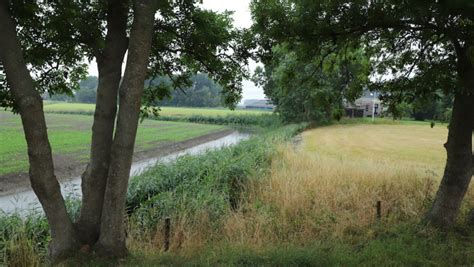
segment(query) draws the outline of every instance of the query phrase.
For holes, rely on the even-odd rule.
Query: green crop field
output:
[[[89,156],[92,120],[92,116],[84,116],[64,114],[46,114],[49,136],[54,154],[82,162],[86,162]],[[143,151],[164,143],[182,141],[214,132],[227,129],[223,126],[184,123],[182,122],[162,122],[149,120],[145,120],[139,126],[135,151]],[[26,144],[20,119],[20,117],[7,111],[0,111],[0,175],[27,171],[28,167]]]
[[[183,117],[195,115],[208,116],[215,116],[238,115],[255,115],[266,114],[270,113],[269,111],[259,110],[243,110],[241,109],[231,110],[223,108],[194,108],[172,107],[161,107],[160,115],[164,116],[173,117]],[[45,112],[50,113],[68,113],[87,114],[91,114],[94,112],[95,104],[68,103],[54,102],[45,102],[44,107]]]

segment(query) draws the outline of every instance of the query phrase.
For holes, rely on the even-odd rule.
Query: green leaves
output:
[[[201,72],[206,73],[223,87],[226,105],[233,107],[240,99],[242,88],[241,80],[248,75],[245,66],[250,55],[251,37],[248,31],[234,29],[230,12],[219,13],[203,9],[193,0],[184,1],[160,1],[158,13],[155,17],[155,26],[152,53],[148,70],[151,77],[165,76],[174,77],[171,86],[174,89],[180,88],[189,83],[190,74]],[[11,10],[17,24],[17,29],[28,67],[37,83],[37,89],[40,93],[59,94],[71,94],[78,86],[78,82],[86,77],[88,68],[86,60],[101,59],[105,43],[106,29],[108,24],[107,1],[25,1],[11,1]],[[151,103],[163,96],[164,88],[151,88],[144,103]],[[1,90],[0,98],[2,106],[9,106],[8,91]],[[128,8],[131,17],[132,11],[131,4]]]
[[[474,43],[474,24],[472,16],[473,6],[469,1],[421,1],[417,0],[405,1],[394,0],[390,1],[344,0],[340,1],[328,0],[313,1],[305,0],[253,0],[252,5],[252,13],[255,24],[253,28],[258,33],[261,50],[260,57],[267,66],[272,59],[272,48],[278,44],[287,43],[289,48],[296,47],[303,47],[307,57],[322,57],[324,62],[331,58],[325,58],[328,49],[339,55],[348,49],[354,51],[361,49],[369,56],[372,73],[372,89],[384,92],[388,101],[408,101],[414,95],[432,98],[441,90],[446,94],[461,90],[457,80],[457,65],[460,59],[467,58],[472,62],[472,53],[470,53]]]
[[[272,48],[272,60],[267,62],[265,70],[257,69],[254,81],[264,86],[265,92],[276,106],[279,113],[286,122],[301,121],[314,121],[325,123],[340,115],[344,100],[354,100],[360,95],[368,80],[369,67],[367,56],[360,50],[347,50],[339,54],[335,53],[328,48],[323,56],[315,55],[303,45],[283,43]]]
[[[189,79],[192,73],[205,73],[223,87],[224,101],[228,106],[232,107],[240,100],[242,87],[241,80],[247,76],[245,67],[247,60],[252,55],[248,52],[250,48],[249,37],[246,31],[234,29],[232,25],[231,12],[219,13],[199,8],[194,1],[177,1],[172,3],[170,7],[161,11],[161,16],[155,22],[155,33],[150,68],[150,73],[152,77],[164,76],[173,77],[171,87],[175,89],[183,88],[184,79]]]

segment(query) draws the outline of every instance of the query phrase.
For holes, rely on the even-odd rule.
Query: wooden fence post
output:
[[[376,212],[377,216],[376,214],[378,220],[380,220],[382,216],[381,215],[381,201],[377,201],[376,206]]]
[[[168,216],[166,219],[165,217],[164,234],[164,250],[165,252],[169,250],[170,244],[170,236],[171,224],[171,220]]]

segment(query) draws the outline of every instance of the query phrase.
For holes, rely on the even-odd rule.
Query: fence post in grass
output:
[[[164,250],[165,252],[169,250],[170,242],[170,236],[171,224],[171,220],[168,216],[166,219],[165,217],[164,234]]]
[[[379,221],[381,218],[381,201],[377,201],[376,206],[376,214],[377,214],[376,216],[378,217],[376,217]]]

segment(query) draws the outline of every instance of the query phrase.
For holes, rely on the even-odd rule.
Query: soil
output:
[[[161,157],[211,141],[218,139],[230,134],[235,131],[231,129],[220,131],[179,142],[162,143],[158,144],[153,148],[141,151],[135,151],[133,158],[133,162],[137,162],[152,158]],[[80,176],[86,168],[86,164],[72,155],[53,155],[56,176],[60,182],[65,182]],[[8,195],[30,190],[31,188],[28,173],[24,172],[22,173],[13,173],[4,175],[0,175],[0,196]]]

